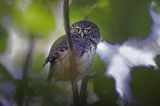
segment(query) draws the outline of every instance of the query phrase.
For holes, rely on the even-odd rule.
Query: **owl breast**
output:
[[[56,66],[54,72],[54,76],[56,80],[69,80],[73,78],[76,78],[76,80],[80,80],[81,79],[87,75],[89,74],[90,70],[89,70],[92,64],[96,51],[96,47],[94,45],[90,45],[89,49],[86,50],[81,56],[77,55],[75,55],[75,64],[70,63],[70,57],[71,53],[68,50],[63,52],[56,61],[55,66]],[[76,64],[76,69],[75,67]]]
[[[78,77],[77,78],[78,80],[84,77],[89,74],[91,65],[92,65],[93,61],[96,51],[96,50],[95,46],[91,45],[89,50],[86,51],[79,60],[81,61],[78,61],[79,66],[78,64],[79,73],[80,72]]]

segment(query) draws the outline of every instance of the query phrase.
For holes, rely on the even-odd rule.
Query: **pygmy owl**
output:
[[[73,48],[72,53],[70,53],[69,46],[66,35],[62,36],[54,42],[51,48],[48,56],[45,61],[44,65],[50,62],[50,67],[48,77],[48,79],[46,80],[50,81],[54,76],[55,80],[79,80],[88,75],[90,71],[89,70],[93,61],[96,52],[97,44],[99,43],[100,39],[100,34],[99,29],[95,23],[88,21],[80,21],[75,23],[74,23],[71,28],[71,34],[72,46]],[[70,55],[74,55],[75,57],[75,64],[73,64],[69,62],[69,57]],[[76,65],[77,68],[75,69],[74,70],[74,65]]]

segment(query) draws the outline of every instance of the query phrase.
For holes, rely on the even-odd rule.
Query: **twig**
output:
[[[64,0],[63,10],[64,14],[64,26],[67,37],[68,43],[69,43],[69,47],[71,52],[70,60],[70,64],[72,64],[73,68],[72,66],[71,70],[75,69],[73,70],[77,70],[76,61],[76,60],[73,53],[72,54],[73,46],[73,45],[71,37],[70,26],[69,11],[69,0]],[[87,77],[83,79],[81,87],[80,97],[79,99],[79,95],[77,82],[76,80],[72,80],[71,82],[72,86],[73,96],[74,105],[76,106],[80,106],[82,104],[82,105],[86,105],[87,91],[87,89],[88,77]],[[80,98],[82,103],[81,104],[80,105]]]
[[[64,21],[64,25],[65,31],[69,45],[70,55],[70,60],[69,60],[71,65],[72,65],[69,70],[72,72],[70,73],[76,72],[77,68],[76,61],[74,54],[72,51],[73,49],[73,45],[71,37],[70,26],[69,11],[69,0],[64,0],[63,9]],[[77,81],[74,79],[76,79],[74,75],[72,79],[71,77],[72,80],[71,81],[72,88],[73,98],[74,106],[80,106],[79,103],[80,105],[79,100],[79,95]]]
[[[63,10],[64,20],[64,26],[67,37],[69,45],[70,50],[72,50],[73,47],[72,42],[70,29],[70,25],[69,12],[69,0],[64,0]]]
[[[34,39],[31,39],[30,42],[28,52],[25,63],[24,62],[23,72],[23,76],[22,77],[24,81],[27,77],[28,72],[30,64],[31,64],[32,56],[33,51],[34,47],[34,42],[35,44]]]
[[[74,106],[80,106],[79,98],[79,94],[78,89],[77,81],[73,80],[72,82],[71,80],[72,90],[73,96]]]
[[[28,83],[28,74],[32,58],[32,56],[34,48],[34,39],[31,39],[29,44],[29,48],[28,49],[26,58],[23,68],[22,79],[18,85],[17,89],[16,98],[17,102],[17,106],[23,106],[24,105],[25,93]]]
[[[89,76],[85,76],[87,77],[83,78],[80,91],[80,101],[82,106],[86,106],[87,100],[86,102],[87,98],[87,94],[88,94],[87,90],[87,86],[89,78]]]

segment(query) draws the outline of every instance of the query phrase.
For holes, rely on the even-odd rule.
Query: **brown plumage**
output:
[[[49,62],[50,63],[50,67],[48,76],[47,80],[50,82],[53,76],[56,80],[79,80],[88,75],[90,71],[89,70],[94,58],[96,51],[97,44],[99,43],[100,39],[100,35],[98,27],[92,22],[88,21],[80,21],[75,23],[74,23],[71,28],[71,38],[73,45],[73,49],[72,54],[69,50],[69,47],[66,36],[62,36],[54,42],[51,48],[48,56],[45,61],[44,65],[48,63]],[[73,64],[70,61],[70,57],[74,56],[75,59]]]

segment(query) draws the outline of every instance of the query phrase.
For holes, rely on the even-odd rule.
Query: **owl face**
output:
[[[99,29],[95,23],[88,21],[79,21],[75,23],[74,23],[71,28],[71,34],[73,34],[82,39],[91,39],[95,41],[97,44],[99,42],[100,36]]]

